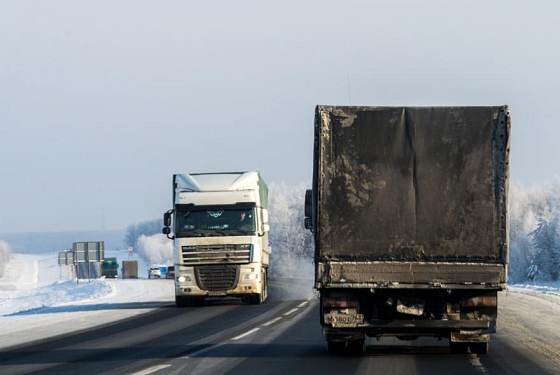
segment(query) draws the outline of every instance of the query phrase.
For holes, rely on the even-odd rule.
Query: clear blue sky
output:
[[[0,232],[55,231],[102,228],[102,210],[105,206],[105,228],[125,228],[129,223],[159,217],[171,204],[171,175],[175,173],[259,169],[268,182],[284,180],[291,183],[309,181],[312,169],[312,127],[315,104],[394,105],[510,105],[513,117],[512,177],[515,182],[530,184],[552,181],[560,172],[560,128],[557,122],[560,91],[560,6],[554,1],[461,1],[396,1],[330,2],[282,1],[273,6],[267,2],[105,1],[1,1],[0,7]]]

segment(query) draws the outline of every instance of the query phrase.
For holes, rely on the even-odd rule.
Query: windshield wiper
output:
[[[210,234],[208,235],[213,235],[214,233],[222,236],[226,236],[227,234],[221,231],[213,231],[212,234],[208,233]]]

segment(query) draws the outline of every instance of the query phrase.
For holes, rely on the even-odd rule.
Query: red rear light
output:
[[[464,307],[496,307],[497,305],[497,296],[476,296],[478,297],[466,298],[462,299],[461,302],[461,306]]]
[[[330,308],[338,307],[342,308],[353,307],[357,307],[357,300],[347,298],[343,297],[340,297],[336,298],[323,298],[323,307],[332,307]]]

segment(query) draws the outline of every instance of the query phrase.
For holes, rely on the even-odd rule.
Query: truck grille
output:
[[[235,288],[237,285],[239,273],[239,266],[231,265],[214,265],[212,266],[200,266],[195,268],[195,272],[197,283],[200,289],[211,291],[223,291]]]
[[[184,265],[215,264],[246,264],[251,262],[252,258],[252,245],[246,244],[224,244],[220,245],[182,246],[182,256]]]

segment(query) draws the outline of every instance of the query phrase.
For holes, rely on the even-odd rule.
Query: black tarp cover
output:
[[[507,200],[510,117],[507,106],[483,107],[360,107],[318,106],[316,110],[314,168],[314,215],[316,243],[316,254],[319,259],[466,261],[507,262]]]

